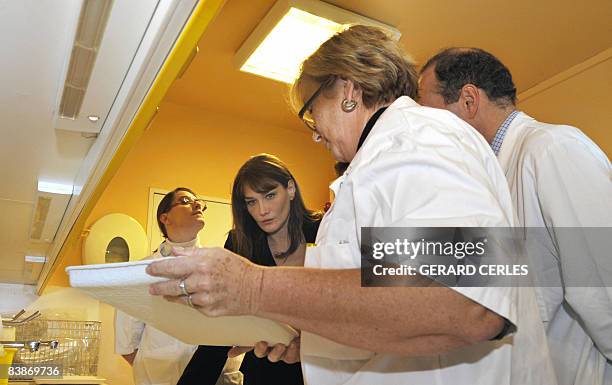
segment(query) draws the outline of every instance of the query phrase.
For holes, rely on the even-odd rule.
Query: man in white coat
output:
[[[483,135],[490,144],[506,175],[519,222],[522,226],[546,228],[546,238],[537,246],[529,249],[536,280],[543,285],[536,290],[541,315],[546,327],[550,351],[560,385],[589,385],[612,384],[612,290],[611,286],[612,256],[608,253],[585,247],[579,258],[570,250],[577,242],[588,245],[588,231],[571,233],[571,239],[567,236],[571,230],[557,230],[562,227],[612,227],[612,169],[609,160],[597,145],[575,127],[541,123],[515,108],[516,90],[509,70],[494,56],[482,50],[473,48],[449,48],[435,55],[422,67],[419,88],[419,100],[422,105],[449,110],[470,124]],[[579,278],[589,276],[589,283]]]
[[[160,331],[153,327],[118,310],[116,314],[115,327],[115,351],[123,356],[133,368],[134,385],[242,385],[242,374],[239,370],[242,357],[227,359],[226,354],[228,348],[205,346],[196,362],[189,363],[198,346],[183,343],[175,338]],[[171,256],[174,248],[188,249],[199,246],[198,233],[205,225],[203,213],[206,208],[205,202],[197,197],[193,191],[187,188],[179,187],[165,195],[158,207],[157,214],[158,225],[165,239],[151,258],[159,258]],[[201,368],[203,359],[206,364],[206,368]]]

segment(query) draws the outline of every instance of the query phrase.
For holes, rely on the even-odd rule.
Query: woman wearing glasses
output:
[[[277,157],[265,153],[250,158],[240,169],[235,177],[232,189],[232,199],[233,229],[229,234],[225,248],[247,258],[253,263],[264,266],[303,266],[307,244],[314,242],[322,214],[306,208],[297,182],[285,164]],[[245,385],[303,385],[301,368],[299,362],[272,362],[266,357],[259,358],[248,348],[235,348],[229,353],[233,357],[247,351],[239,371],[243,372]],[[203,346],[196,353],[189,366],[205,367],[194,362],[210,362],[209,353]],[[267,345],[262,342],[257,345],[256,353],[263,356],[268,354]],[[292,348],[297,350],[297,339]]]
[[[332,184],[336,199],[320,224],[315,247],[308,247],[304,268],[270,268],[254,265],[224,249],[197,249],[184,253],[192,257],[148,265],[147,273],[174,279],[151,285],[150,292],[187,305],[178,286],[182,281],[198,310],[207,315],[253,315],[287,323],[301,330],[300,355],[305,383],[335,385],[458,384],[527,384],[536,385],[553,384],[541,322],[534,318],[538,313],[531,288],[495,287],[450,287],[435,285],[417,286],[409,276],[407,287],[361,287],[361,232],[364,227],[459,227],[512,226],[514,215],[506,181],[487,142],[473,128],[449,112],[420,106],[414,101],[418,88],[416,70],[395,40],[378,28],[356,25],[334,35],[304,62],[291,91],[294,109],[313,131],[314,138],[324,143],[338,161],[351,162],[344,174]],[[295,359],[294,354],[281,350],[274,358]],[[518,329],[516,337],[495,341]],[[197,269],[199,262],[206,260],[207,269]]]
[[[238,371],[240,359],[231,359],[225,362],[226,349],[215,347],[204,347],[210,357],[221,357],[214,361],[195,379],[191,374],[191,370],[187,366],[197,346],[186,344],[118,310],[115,322],[115,351],[123,356],[133,368],[134,385],[155,385],[164,384],[171,385],[206,384],[210,385],[221,384],[241,384],[241,375]],[[197,198],[195,193],[187,188],[179,187],[165,195],[157,208],[157,223],[165,239],[151,258],[160,258],[172,255],[173,247],[188,248],[199,247],[197,234],[205,225],[203,213],[206,209],[206,201]],[[219,367],[211,367],[215,362]]]

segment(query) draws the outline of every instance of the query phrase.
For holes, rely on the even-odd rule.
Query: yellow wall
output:
[[[273,153],[286,162],[300,185],[307,207],[320,210],[329,198],[328,184],[334,177],[332,157],[323,147],[312,142],[306,128],[302,131],[296,131],[170,103],[164,103],[150,127],[134,147],[102,195],[86,222],[85,229],[102,216],[117,211],[132,216],[146,229],[149,188],[155,187],[169,190],[178,186],[190,187],[199,194],[229,199],[234,175],[241,165],[252,155],[263,152]],[[100,353],[99,376],[106,378],[109,385],[132,385],[131,370],[121,357],[113,354],[113,308],[101,303],[100,310],[103,342]],[[80,239],[65,256],[49,283],[56,286],[69,286],[64,270],[66,266],[81,264],[81,252],[82,242]]]
[[[241,165],[252,155],[263,152],[273,153],[286,162],[299,183],[307,206],[314,209],[321,209],[329,198],[328,184],[334,177],[332,156],[321,146],[311,141],[308,131],[296,131],[170,103],[164,103],[151,126],[131,151],[93,210],[86,223],[86,229],[96,220],[109,213],[120,212],[132,216],[146,229],[149,187],[155,187],[169,190],[177,186],[190,187],[199,194],[229,199],[234,175]],[[81,263],[81,241],[64,257],[63,263],[50,280],[49,285],[67,285],[68,281],[62,267]]]
[[[598,55],[601,59],[591,65],[587,63],[580,68],[579,72],[573,71],[567,74],[568,78],[550,86],[550,88],[540,86],[541,91],[531,95],[529,90],[519,95],[518,108],[540,121],[548,123],[555,123],[572,125],[578,127],[604,150],[610,159],[612,155],[612,106],[612,56],[609,49]]]

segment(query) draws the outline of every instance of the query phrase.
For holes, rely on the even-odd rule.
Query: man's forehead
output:
[[[438,83],[432,68],[430,67],[423,71],[420,76],[418,80],[419,91],[436,92]]]
[[[419,77],[419,83],[423,81],[425,79],[429,81],[436,81],[437,79],[434,72],[435,68],[434,65],[432,65],[428,67],[423,71],[422,71]]]
[[[177,200],[184,196],[191,197],[194,195],[192,194],[187,191],[177,191],[175,195],[175,200]]]

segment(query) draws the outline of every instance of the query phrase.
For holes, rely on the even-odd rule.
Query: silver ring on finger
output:
[[[179,283],[178,285],[181,291],[184,296],[189,296],[190,294],[187,290],[185,284],[185,279],[182,279]]]
[[[186,299],[187,303],[191,308],[195,308],[195,306],[193,302],[192,301],[192,296],[193,295],[189,294],[187,296],[186,294]]]

